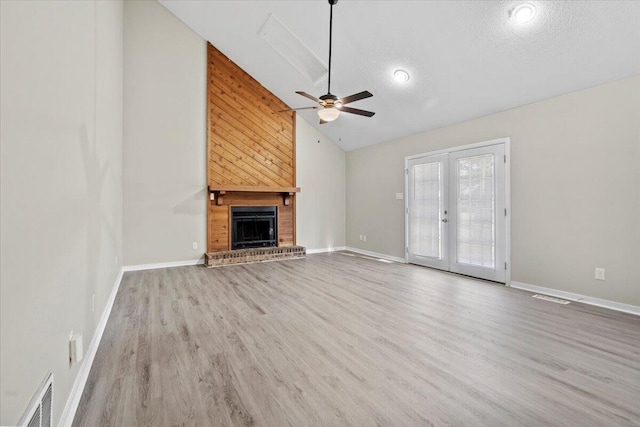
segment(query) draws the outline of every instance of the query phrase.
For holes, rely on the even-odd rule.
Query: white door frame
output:
[[[446,154],[454,152],[503,144],[504,145],[505,159],[505,202],[506,214],[505,223],[506,229],[505,256],[506,264],[505,285],[510,287],[511,281],[511,196],[510,173],[510,137],[505,137],[492,140],[471,144],[443,149],[409,156],[405,157],[405,241],[405,262],[408,263],[409,225],[409,217],[408,213],[409,203],[409,191],[408,164],[410,160],[427,156],[442,154]]]

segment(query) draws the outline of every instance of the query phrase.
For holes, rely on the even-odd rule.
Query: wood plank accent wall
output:
[[[295,187],[295,112],[280,113],[289,107],[213,46],[208,44],[208,163],[207,173],[209,188],[224,186],[243,186],[256,187],[263,191],[267,188]],[[208,216],[208,252],[230,250],[230,206],[278,206],[278,236],[279,246],[290,246],[295,244],[295,195],[288,206],[284,206],[282,194],[245,191],[241,192],[227,192],[220,207],[213,201],[209,201]]]
[[[209,115],[208,148],[209,152],[208,179],[210,186],[218,185],[295,186],[295,126],[294,113],[280,113],[280,111],[290,108],[209,43],[208,48],[208,93]]]

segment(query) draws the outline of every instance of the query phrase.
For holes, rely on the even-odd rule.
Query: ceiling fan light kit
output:
[[[325,108],[321,109],[318,111],[318,115],[320,119],[326,122],[329,122],[334,120],[338,118],[340,112],[337,108],[331,107],[329,108]]]
[[[320,124],[324,124],[328,122],[336,120],[342,112],[359,115],[367,117],[371,117],[375,114],[374,112],[347,107],[346,104],[374,96],[370,92],[365,91],[342,98],[338,98],[330,92],[331,80],[332,41],[332,29],[333,7],[339,0],[328,0],[330,7],[329,50],[328,89],[326,94],[317,98],[303,91],[297,91],[296,93],[318,103],[321,107],[304,107],[284,111],[292,111],[308,109],[318,109],[318,115],[320,119]]]

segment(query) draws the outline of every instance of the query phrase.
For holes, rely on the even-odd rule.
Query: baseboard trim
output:
[[[201,265],[204,264],[204,259],[199,259],[197,260],[189,260],[172,262],[158,263],[149,264],[131,265],[123,267],[124,272],[137,271],[153,269],[165,268],[185,266]]]
[[[406,259],[379,253],[352,247],[345,247],[344,250],[353,252],[372,257],[384,259],[400,263],[406,263]]]
[[[529,284],[515,281],[511,281],[510,285],[511,287],[523,290],[542,294],[591,305],[597,306],[640,316],[640,307],[632,305],[617,302],[564,291]]]
[[[121,268],[117,276],[110,295],[92,339],[87,349],[83,360],[67,400],[59,422],[59,427],[71,427],[81,398],[98,348],[117,295],[123,276],[124,268]]]
[[[337,247],[329,247],[325,248],[309,249],[308,248],[305,253],[310,254],[326,253],[345,250],[348,249],[344,246],[341,246]]]

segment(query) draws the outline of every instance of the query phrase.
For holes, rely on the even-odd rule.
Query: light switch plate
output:
[[[73,334],[69,342],[69,353],[70,363],[73,364],[78,362],[82,360],[84,355],[83,350],[82,334]]]
[[[396,198],[397,200],[401,200],[405,197],[402,196],[404,196],[403,193],[396,193]]]

